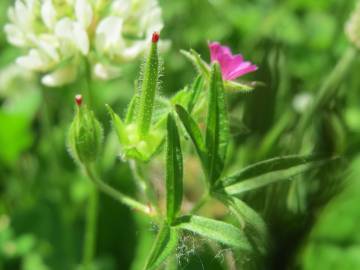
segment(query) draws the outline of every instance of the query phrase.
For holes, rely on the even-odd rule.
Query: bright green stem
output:
[[[330,74],[320,89],[312,105],[306,113],[300,120],[298,127],[298,131],[297,138],[302,138],[305,131],[311,123],[313,118],[315,114],[331,100],[336,94],[338,90],[340,84],[344,79],[351,67],[358,53],[356,49],[352,47],[349,47]]]
[[[86,164],[85,166],[85,170],[88,176],[95,185],[102,191],[111,197],[133,209],[140,211],[148,215],[152,214],[148,206],[145,205],[124,194],[113,188],[107,184],[97,177],[93,170],[91,165],[90,164]]]
[[[97,219],[98,209],[98,193],[97,189],[93,186],[91,186],[91,191],[87,207],[86,231],[85,234],[83,254],[83,270],[87,270],[91,269],[91,265],[94,257],[95,252],[96,238]]]
[[[139,135],[141,137],[145,136],[148,132],[150,127],[152,116],[154,104],[156,90],[158,81],[159,73],[159,63],[157,47],[157,42],[152,42],[150,53],[145,65],[142,84],[140,100],[140,105],[137,118],[137,122]]]

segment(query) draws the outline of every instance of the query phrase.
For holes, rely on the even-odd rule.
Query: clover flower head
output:
[[[217,42],[210,42],[209,46],[211,58],[211,62],[217,61],[220,65],[223,79],[229,81],[234,80],[246,74],[257,70],[258,68],[257,66],[248,61],[245,61],[242,55],[238,54],[239,55],[233,55],[229,47],[223,46]]]
[[[131,61],[143,54],[154,31],[160,31],[163,26],[160,9],[157,0],[115,0],[111,1],[101,0],[15,0],[15,4],[8,9],[9,22],[5,26],[5,31],[9,42],[17,47],[23,48],[26,54],[18,58],[16,62],[20,65],[28,69],[45,74],[41,79],[44,84],[50,86],[58,86],[73,82],[77,78],[80,62],[84,57],[91,64],[93,75],[101,79],[110,79],[119,75],[119,69],[116,65]]]

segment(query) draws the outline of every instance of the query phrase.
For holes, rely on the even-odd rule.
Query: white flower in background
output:
[[[156,0],[115,0],[111,1],[105,0],[15,0],[15,4],[8,10],[9,23],[5,25],[5,32],[10,43],[25,50],[26,54],[19,57],[16,61],[20,66],[43,74],[42,83],[49,86],[60,86],[74,81],[78,75],[79,65],[85,57],[92,67],[93,74],[100,79],[111,79],[119,76],[120,68],[116,65],[136,59],[144,53],[154,31],[160,31],[163,27],[161,16],[161,10]]]
[[[298,112],[300,114],[304,113],[309,107],[313,101],[313,95],[310,95],[312,94],[305,92],[303,92],[296,95],[293,100],[293,107],[297,113]]]
[[[346,24],[345,28],[345,32],[348,38],[356,47],[360,49],[360,2],[358,2],[358,3],[350,18]]]

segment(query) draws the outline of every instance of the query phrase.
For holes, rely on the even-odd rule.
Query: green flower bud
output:
[[[77,161],[83,163],[88,163],[92,162],[96,160],[101,150],[102,144],[103,135],[103,131],[101,125],[95,117],[93,112],[84,105],[82,105],[82,95],[76,95],[75,100],[77,105],[76,109],[76,113],[72,123],[70,127],[68,139],[68,143],[69,151],[72,157]]]

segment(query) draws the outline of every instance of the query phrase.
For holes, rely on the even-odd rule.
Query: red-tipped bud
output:
[[[83,99],[82,95],[79,94],[75,96],[75,101],[78,106],[81,106]]]
[[[153,43],[157,43],[160,37],[160,36],[159,32],[154,32],[152,36],[152,41]]]

